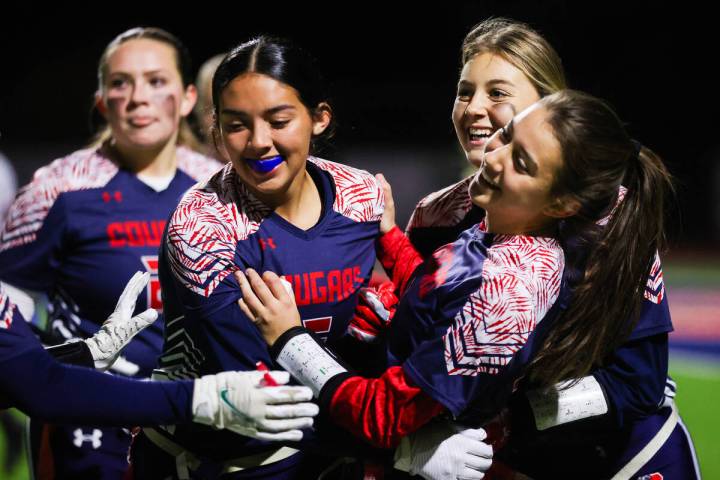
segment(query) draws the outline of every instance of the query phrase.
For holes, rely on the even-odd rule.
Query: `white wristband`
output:
[[[527,397],[533,412],[537,429],[542,431],[548,428],[578,420],[602,415],[608,412],[608,405],[603,390],[593,375],[581,378],[575,385],[565,389],[562,388],[573,381],[562,382],[547,390],[533,390],[526,393]]]
[[[283,347],[277,358],[279,364],[302,384],[311,388],[316,398],[327,381],[338,374],[348,371],[343,367],[321,346],[307,333],[302,333],[291,338]]]

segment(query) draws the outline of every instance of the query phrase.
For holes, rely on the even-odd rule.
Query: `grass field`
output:
[[[681,342],[706,346],[711,345],[715,354],[704,357],[694,357],[688,354],[688,349],[684,347],[682,353],[671,349],[670,373],[678,384],[677,401],[681,415],[694,440],[703,477],[707,479],[720,478],[720,419],[716,409],[720,402],[720,358],[717,353],[720,342],[720,259],[701,257],[668,259],[663,268],[669,292],[670,305],[675,331],[671,336],[671,344]]]
[[[0,429],[0,478],[11,480],[24,480],[29,478],[29,473],[27,469],[25,449],[21,440],[20,445],[14,445],[14,448],[21,448],[19,461],[12,465],[8,465],[8,449],[6,433],[3,429]],[[2,413],[18,422],[24,431],[25,417],[21,413],[16,410],[11,410]],[[5,468],[12,467],[9,471]]]
[[[693,438],[699,460],[701,471],[704,479],[715,479],[720,478],[720,436],[720,416],[716,410],[720,402],[720,364],[682,360],[672,360],[671,365],[671,374],[678,384],[677,401],[680,413]]]

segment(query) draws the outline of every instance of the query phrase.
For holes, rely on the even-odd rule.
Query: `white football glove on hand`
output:
[[[311,427],[313,423],[313,417],[319,413],[319,408],[316,404],[308,402],[312,399],[312,390],[304,386],[265,386],[264,375],[269,373],[277,385],[285,385],[290,379],[289,373],[282,371],[246,371],[242,372],[223,372],[218,374],[204,376],[195,380],[192,407],[193,421],[218,428],[225,428],[244,436],[273,441],[300,441],[304,433],[299,429]]]
[[[429,480],[459,480],[482,479],[492,464],[493,451],[492,446],[483,442],[488,436],[483,428],[468,429],[446,420],[439,420],[431,423],[403,439],[395,454],[395,468],[417,475]]]
[[[84,340],[88,347],[95,363],[95,368],[103,371],[108,369],[115,361],[124,347],[130,342],[135,335],[152,323],[158,318],[157,310],[149,309],[133,317],[137,298],[147,285],[150,278],[150,273],[136,272],[127,284],[120,297],[114,311],[103,324],[98,332],[90,338]]]

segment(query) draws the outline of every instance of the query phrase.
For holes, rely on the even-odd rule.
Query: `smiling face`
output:
[[[484,162],[471,183],[469,190],[472,202],[486,211],[487,231],[506,234],[525,234],[541,232],[554,221],[557,201],[551,193],[557,173],[562,165],[562,149],[550,125],[546,121],[549,112],[540,104],[535,104],[515,117],[507,126],[497,131],[492,141],[498,145],[495,149],[484,154]]]
[[[140,149],[158,149],[177,138],[180,119],[190,114],[195,101],[195,91],[193,86],[184,89],[178,69],[174,50],[170,45],[152,39],[138,38],[121,43],[108,57],[104,67],[102,88],[97,100],[98,107],[110,126],[116,145],[122,150],[130,151]]]
[[[301,101],[295,89],[266,75],[255,73],[245,73],[234,78],[221,91],[219,105],[219,129],[223,149],[243,182],[264,200],[272,204],[274,199],[282,198],[289,189],[302,178],[309,153],[311,136],[322,134],[329,122],[329,115],[326,111],[313,117],[308,109]],[[268,160],[279,156],[282,161],[273,168],[258,168],[259,160]],[[262,162],[265,166],[273,167],[272,162]]]
[[[482,157],[482,152],[491,135],[510,120],[515,112],[520,112],[541,98],[534,86],[523,72],[501,57],[490,53],[480,53],[464,64],[459,80],[457,92],[452,114],[452,118],[458,140],[470,163],[479,168]]]

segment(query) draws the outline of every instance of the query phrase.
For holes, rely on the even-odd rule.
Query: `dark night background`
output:
[[[488,16],[506,16],[530,23],[553,44],[563,61],[571,86],[608,100],[625,120],[632,135],[662,156],[677,179],[678,201],[669,229],[672,249],[663,259],[675,332],[671,336],[671,373],[680,386],[678,402],[696,443],[706,478],[720,478],[717,405],[720,380],[720,159],[718,60],[720,19],[712,2],[526,0],[379,2],[178,1],[172,2],[96,1],[92,3],[41,2],[0,2],[0,151],[12,160],[23,185],[35,169],[85,145],[90,138],[89,113],[96,85],[97,60],[106,44],[119,33],[137,25],[162,27],[179,36],[190,50],[197,67],[206,59],[262,32],[290,37],[315,54],[334,85],[334,109],[339,126],[333,149],[324,157],[386,174],[393,186],[401,224],[421,196],[457,180],[466,162],[456,141],[450,118],[459,68],[459,48],[466,31]],[[21,421],[4,415],[0,429],[0,478],[28,479],[21,448]],[[1,465],[19,463],[18,474],[7,477]]]
[[[459,66],[459,45],[468,29],[483,18],[502,15],[529,22],[550,40],[562,58],[572,86],[607,99],[616,108],[634,136],[661,155],[677,178],[682,225],[670,231],[676,247],[697,247],[711,253],[720,236],[720,142],[715,119],[718,103],[716,70],[717,22],[709,7],[680,1],[666,6],[658,2],[477,1],[473,2],[339,3],[322,6],[318,3],[242,2],[108,3],[77,6],[64,2],[5,4],[0,10],[0,52],[3,64],[0,79],[0,148],[14,163],[24,184],[36,167],[82,146],[89,139],[88,114],[96,84],[96,62],[106,43],[123,30],[136,25],[155,25],[179,35],[192,52],[196,66],[210,56],[262,32],[292,37],[318,57],[325,73],[334,82],[334,105],[339,124],[334,150],[326,157],[373,170],[384,169],[402,198],[401,214],[424,194],[457,178],[464,161],[455,141],[450,115]]]

